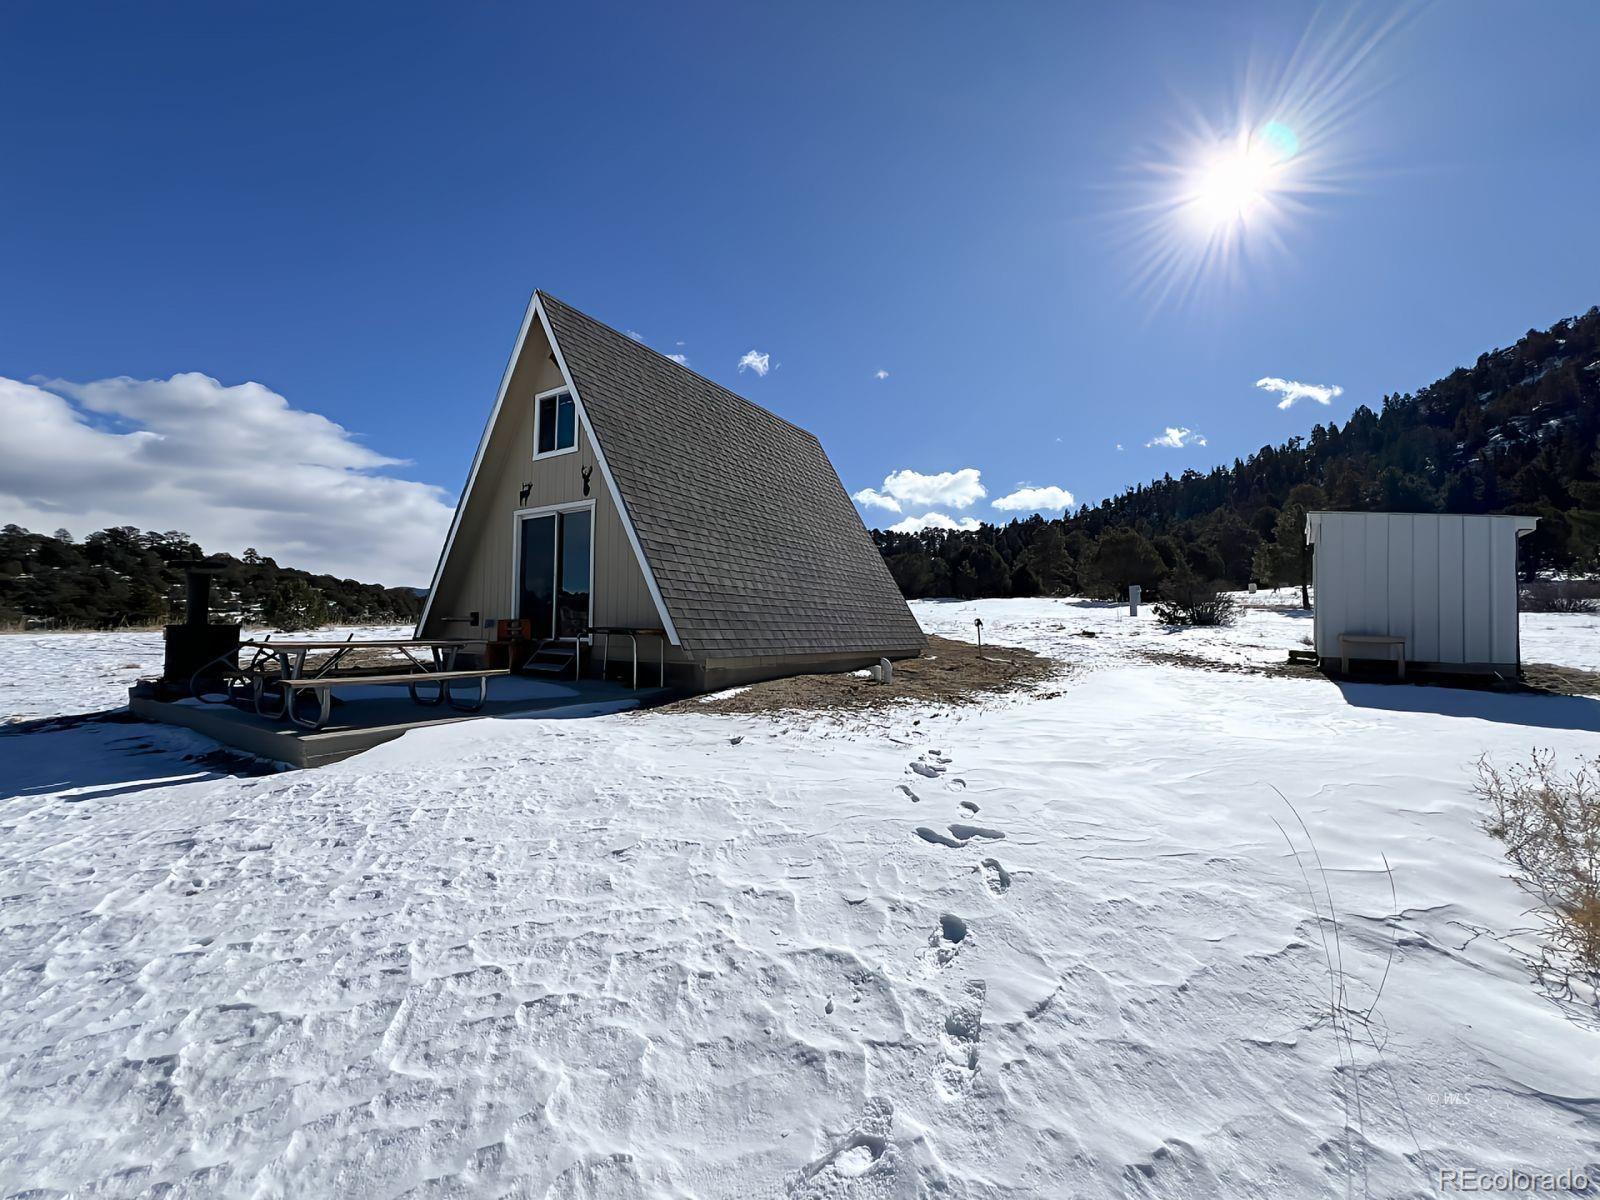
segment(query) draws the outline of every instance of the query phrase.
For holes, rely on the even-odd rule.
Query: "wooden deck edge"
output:
[[[410,727],[385,727],[297,735],[292,732],[237,722],[201,708],[130,695],[129,706],[131,713],[143,719],[187,728],[229,748],[300,769],[323,766],[345,759],[402,736]]]

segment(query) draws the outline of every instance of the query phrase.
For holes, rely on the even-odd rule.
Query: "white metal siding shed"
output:
[[[1519,661],[1516,559],[1518,538],[1535,528],[1538,518],[1528,516],[1333,512],[1307,512],[1306,539],[1315,549],[1313,570],[1315,647],[1321,659],[1338,659],[1340,634],[1386,635],[1406,638],[1405,657],[1409,662],[1490,669],[1515,668]]]

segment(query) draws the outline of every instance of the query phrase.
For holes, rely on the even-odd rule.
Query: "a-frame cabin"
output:
[[[525,640],[516,655],[545,646],[545,658],[559,665],[574,643],[604,638],[625,660],[632,640],[653,669],[658,649],[646,631],[660,631],[669,683],[703,691],[781,675],[845,670],[920,653],[926,641],[816,437],[540,291],[534,293],[453,520],[418,626],[418,635],[494,643],[509,621]],[[580,658],[587,675],[596,671],[596,657],[588,650]],[[621,654],[608,630],[625,631]]]

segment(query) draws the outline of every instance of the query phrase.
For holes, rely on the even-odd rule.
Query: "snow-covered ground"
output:
[[[1096,1196],[1230,1197],[1433,1196],[1441,1168],[1586,1167],[1600,1179],[1600,1039],[1536,990],[1509,934],[1527,920],[1469,787],[1479,754],[1600,753],[1600,701],[1205,672],[1144,660],[1143,646],[1229,661],[1281,661],[1311,622],[1261,606],[1233,630],[1178,633],[1082,601],[919,603],[927,628],[1031,645],[1075,662],[1053,695],[868,722],[653,712],[573,721],[478,721],[425,730],[328,769],[251,778],[184,757],[204,745],[177,730],[107,723],[0,737],[0,967],[0,1195],[737,1197]],[[1593,618],[1549,617],[1527,657],[1580,666],[1600,661]],[[55,639],[31,638],[30,680],[3,707],[54,711]],[[1329,958],[1342,965],[1343,1005],[1331,1019]],[[135,661],[106,634],[101,662]]]
[[[138,632],[26,633],[0,635],[0,729],[7,722],[101,711],[126,705],[128,688],[141,677],[160,675],[163,659],[163,634],[159,630]],[[293,636],[302,639],[388,639],[412,636],[413,626],[334,626]],[[271,634],[271,630],[247,630],[245,637]]]

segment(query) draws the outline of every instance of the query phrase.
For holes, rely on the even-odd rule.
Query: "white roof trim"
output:
[[[416,627],[418,637],[427,620],[493,432],[503,406],[513,372],[521,358],[527,335],[536,314],[553,353],[567,389],[572,394],[579,417],[642,573],[648,590],[671,645],[681,645],[680,641],[630,517],[590,423],[581,397],[535,291],[528,304],[513,351],[503,374],[495,402],[476,451],[464,490],[461,495]]]
[[[1402,513],[1330,510],[1307,510],[1306,515],[1306,544],[1316,545],[1323,517],[1378,518],[1408,518],[1433,519],[1458,518],[1468,521],[1498,521],[1511,523],[1517,537],[1522,537],[1536,528],[1540,518],[1519,514],[1492,513],[1488,514]]]
[[[465,509],[486,453],[492,433],[498,420],[514,369],[520,359],[527,334],[536,311],[537,297],[536,291],[530,298],[512,353],[503,374],[495,402],[486,424],[470,468],[466,484],[460,495],[448,533],[440,554],[429,590],[416,626],[415,635],[419,637],[427,620],[463,517]]]
[[[627,509],[613,478],[601,444],[590,423],[582,397],[574,381],[536,291],[533,305],[564,380],[573,397],[579,417],[603,479],[607,486],[670,644],[677,646],[681,643]]]

